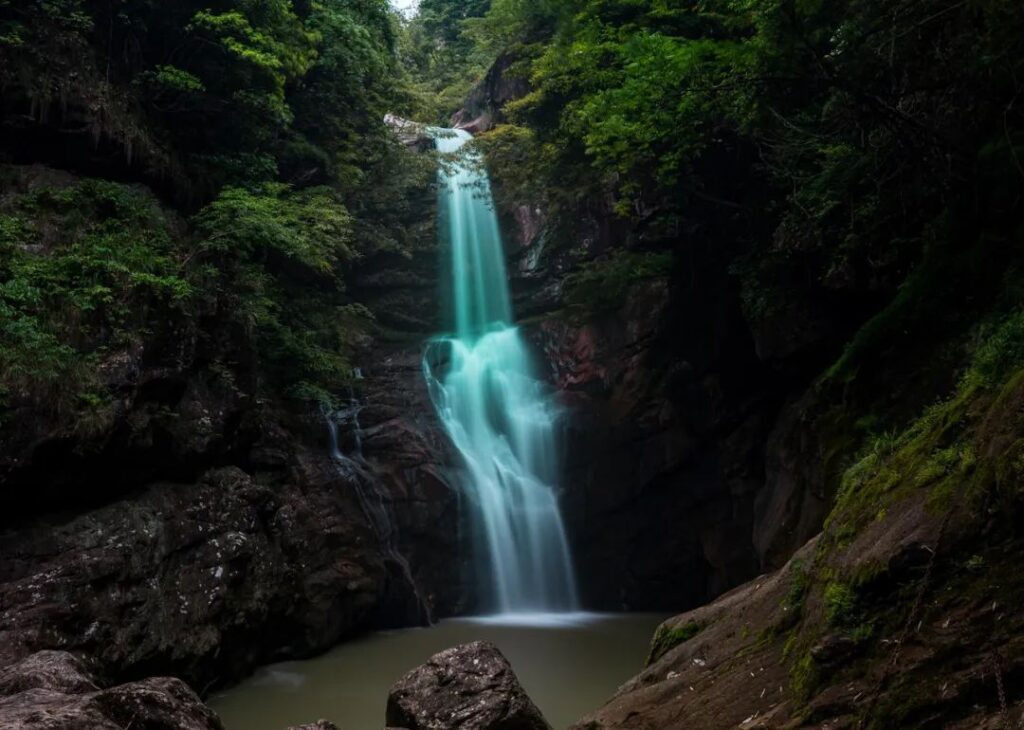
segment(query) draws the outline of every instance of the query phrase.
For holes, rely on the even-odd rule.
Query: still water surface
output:
[[[388,688],[404,674],[443,649],[480,639],[494,642],[510,661],[524,688],[555,728],[565,728],[608,699],[619,685],[641,669],[652,634],[664,616],[647,614],[558,614],[445,620],[432,627],[378,633],[342,645],[320,657],[306,661],[288,662],[266,667],[240,685],[210,699],[212,707],[220,714],[227,730],[277,730],[322,718],[333,721],[343,730],[379,730],[383,727]]]

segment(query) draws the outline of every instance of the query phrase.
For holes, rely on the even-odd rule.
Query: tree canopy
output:
[[[200,367],[213,366],[247,388],[328,400],[351,377],[350,346],[364,335],[370,315],[349,299],[346,282],[356,261],[380,251],[404,254],[416,243],[409,231],[418,214],[407,205],[411,189],[429,185],[431,171],[393,139],[382,122],[385,113],[400,105],[406,93],[397,51],[399,21],[386,0],[187,0],[171,3],[147,0],[0,0],[0,122],[3,126],[0,159],[5,193],[0,204],[0,401],[12,408],[103,409],[109,395],[96,377],[98,364],[144,342],[154,355],[169,337],[188,340]],[[20,163],[43,163],[73,174],[33,176]]]

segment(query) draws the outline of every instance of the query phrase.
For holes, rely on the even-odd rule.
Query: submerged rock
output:
[[[0,671],[0,726],[8,730],[119,730],[129,727],[156,730],[224,730],[220,720],[185,683],[175,678],[161,677],[100,689],[96,678],[90,674],[84,662],[68,652],[44,650]]]
[[[392,687],[388,697],[386,721],[387,727],[399,730],[550,730],[550,726],[522,688],[508,661],[494,645],[488,642],[478,641],[443,651],[433,656],[424,664],[408,673]]]

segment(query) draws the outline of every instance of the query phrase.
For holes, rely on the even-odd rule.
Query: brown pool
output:
[[[609,698],[618,686],[641,669],[654,629],[666,616],[647,614],[540,614],[445,620],[432,627],[376,633],[344,644],[316,659],[282,663],[265,667],[243,683],[211,698],[210,703],[219,714],[228,730],[282,730],[289,726],[327,718],[344,730],[379,730],[383,727],[388,689],[398,678],[442,649],[480,639],[494,642],[508,658],[527,692],[555,728],[565,728]]]

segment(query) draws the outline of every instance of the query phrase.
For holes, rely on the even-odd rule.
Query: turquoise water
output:
[[[450,281],[453,335],[436,339],[427,349],[423,369],[439,417],[462,458],[464,472],[461,485],[470,502],[483,607],[499,613],[576,610],[578,602],[571,560],[556,490],[558,463],[555,431],[560,414],[546,387],[537,377],[523,337],[513,323],[504,252],[487,174],[475,153],[465,147],[471,135],[459,130],[436,130],[437,149],[446,157],[439,174],[441,231],[450,253]]]

